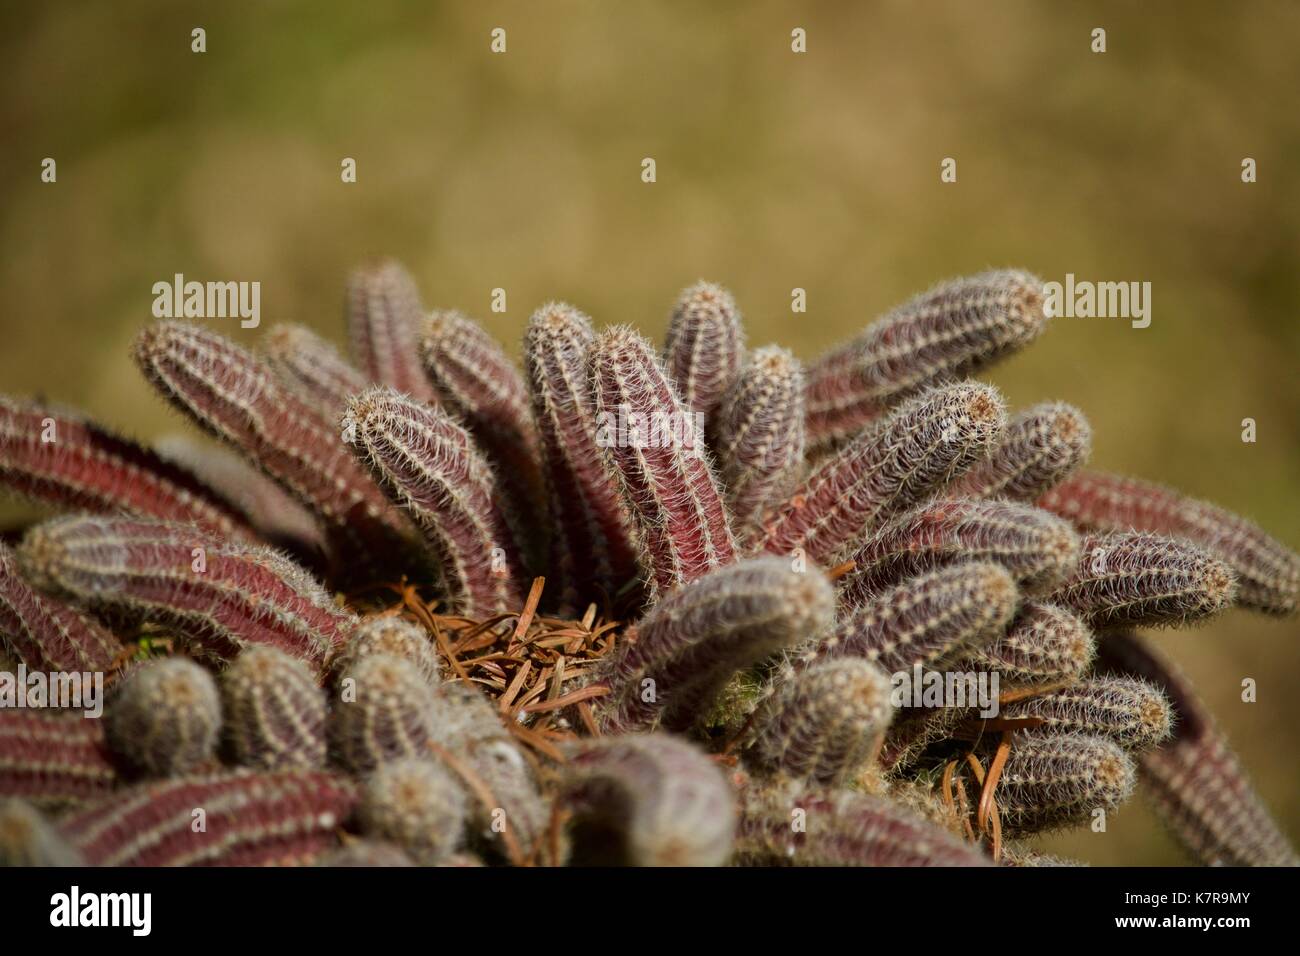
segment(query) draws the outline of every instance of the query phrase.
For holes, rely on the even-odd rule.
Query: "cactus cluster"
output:
[[[1010,414],[996,388],[967,378],[1044,331],[1042,282],[1023,271],[991,272],[943,284],[897,308],[809,367],[778,345],[750,347],[732,294],[710,282],[686,288],[673,309],[662,349],[624,325],[600,330],[576,307],[548,302],[528,322],[521,366],[467,315],[425,308],[414,280],[396,262],[358,270],[346,292],[350,357],[304,327],[274,326],[257,349],[195,324],[162,320],[140,333],[134,358],[161,395],[224,448],[171,439],[154,450],[42,403],[0,397],[0,485],[59,512],[0,548],[0,668],[99,675],[107,685],[102,722],[53,700],[34,708],[0,707],[0,863],[123,865],[1058,865],[1030,843],[1037,834],[1097,822],[1142,786],[1188,851],[1204,863],[1295,864],[1296,856],[1187,682],[1131,629],[1185,627],[1237,606],[1286,615],[1300,598],[1300,557],[1244,519],[1154,484],[1084,470],[1092,435],[1080,410],[1054,402]]]

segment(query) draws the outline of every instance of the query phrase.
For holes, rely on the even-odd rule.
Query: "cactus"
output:
[[[31,668],[67,672],[108,670],[122,650],[120,642],[104,627],[75,608],[34,590],[20,574],[17,557],[8,546],[0,541],[0,649],[9,648],[17,658]]]
[[[607,865],[614,862],[638,866],[718,866],[725,862],[730,854],[736,821],[734,793],[722,771],[691,745],[669,736],[656,734],[645,736],[634,735],[584,742],[570,754],[558,802],[570,816],[570,832],[573,842],[571,865]]]
[[[673,307],[664,347],[664,364],[667,374],[675,384],[684,407],[709,419],[736,378],[744,357],[744,336],[740,315],[731,294],[721,286],[702,281],[684,290]]]
[[[524,343],[528,385],[539,433],[555,531],[550,573],[559,575],[562,603],[575,608],[600,593],[614,595],[637,576],[637,537],[628,508],[602,468],[594,401],[587,373],[588,356],[595,338],[589,318],[570,306],[554,303],[539,308],[531,319]]]
[[[22,798],[42,808],[53,810],[65,809],[108,794],[119,784],[120,778],[107,746],[102,720],[85,719],[79,714],[46,710],[18,710],[0,708],[0,797]]]
[[[950,487],[950,495],[982,498],[999,497],[1031,503],[1046,491],[1069,477],[1087,460],[1091,449],[1091,428],[1080,410],[1064,403],[1056,402],[1035,406],[1016,415],[1009,421],[1003,438],[993,450],[988,460],[979,464]]]
[[[866,661],[850,658],[822,661],[790,676],[760,708],[754,722],[753,740],[745,754],[749,763],[816,786],[837,787],[849,784],[857,773],[876,756],[893,713],[890,698],[891,683],[883,671]]]
[[[1129,798],[1136,782],[1136,769],[1132,760],[1119,745],[1103,737],[1072,733],[1052,734],[1018,733],[1002,772],[996,792],[996,799],[1003,832],[1010,836],[1039,832],[1088,823],[1096,810],[1111,811]]]
[[[1060,402],[1029,407],[1008,421],[997,390],[963,378],[1031,338],[1043,326],[1042,293],[1026,273],[992,273],[940,287],[902,307],[806,372],[776,345],[745,354],[738,312],[716,286],[689,289],[673,320],[664,357],[628,327],[600,332],[573,306],[547,303],[529,321],[523,376],[478,325],[454,313],[424,315],[412,280],[391,263],[354,277],[350,320],[360,371],[304,327],[272,328],[261,358],[200,326],[166,320],[140,334],[135,357],[151,383],[227,447],[161,444],[155,454],[44,404],[0,400],[0,481],[79,514],[14,529],[22,545],[0,548],[0,799],[0,863],[431,865],[1058,865],[1021,841],[1047,830],[1089,823],[1127,798],[1136,773],[1175,833],[1203,862],[1295,865],[1297,857],[1186,682],[1117,626],[1192,624],[1237,603],[1276,614],[1295,608],[1300,558],[1240,518],[1156,486],[1080,471],[1091,437],[1083,415]],[[111,690],[106,720],[8,706],[24,667],[103,675]],[[920,708],[897,702],[889,672],[925,678]],[[998,674],[997,710],[968,681],[971,672]]]
[[[870,325],[863,334],[828,354],[809,368],[807,385],[808,435],[812,445],[827,445],[847,440],[899,399],[925,387],[976,373],[1036,337],[1044,327],[1042,281],[1024,272],[997,271],[943,283],[909,301]]]
[[[1005,705],[999,714],[1004,719],[1033,718],[1042,722],[1035,732],[1074,733],[1104,737],[1131,751],[1144,751],[1155,747],[1169,735],[1172,724],[1170,703],[1159,689],[1143,681],[1127,678],[1096,678],[1083,681],[1074,686]]]
[[[51,867],[84,866],[84,862],[76,851],[62,838],[54,827],[30,804],[20,799],[0,797],[0,867]]]
[[[335,846],[337,829],[352,817],[357,803],[356,787],[349,780],[328,773],[307,771],[256,772],[243,770],[184,777],[139,785],[60,820],[59,832],[91,866],[248,866],[310,863]]]
[[[1226,609],[1234,599],[1237,581],[1231,569],[1199,548],[1174,539],[1146,533],[1111,533],[1084,537],[1077,566],[1072,575],[1046,599],[1078,614],[1093,627],[1184,625],[1205,619]]]
[[[0,486],[64,510],[108,514],[119,513],[196,523],[215,533],[246,540],[254,536],[245,516],[186,469],[168,461],[155,452],[76,415],[0,396]]]
[[[214,757],[222,723],[220,696],[213,677],[196,663],[182,658],[172,658],[149,663],[134,670],[117,691],[107,711],[106,728],[108,741],[114,753],[142,775],[154,777],[176,777],[192,772]]]
[[[347,320],[354,359],[369,382],[389,386],[417,401],[426,402],[435,400],[434,391],[424,376],[418,358],[417,340],[423,312],[418,290],[412,278],[401,265],[392,261],[381,261],[359,269],[349,277],[347,293]]]
[[[802,789],[787,787],[755,788],[744,795],[736,844],[735,862],[751,865],[800,866],[951,866],[978,867],[992,864],[979,850],[931,822],[886,799],[862,793],[843,790]]]
[[[1088,470],[1043,494],[1039,505],[1074,522],[1085,530],[1118,531],[1131,529],[1184,538],[1204,548],[1233,568],[1238,579],[1237,601],[1244,606],[1275,615],[1293,614],[1300,603],[1300,555],[1278,542],[1249,521],[1215,505],[1183,496],[1175,491],[1155,483]]]
[[[939,499],[906,512],[868,536],[852,555],[853,569],[841,582],[842,598],[849,606],[858,606],[880,590],[910,575],[964,561],[987,561],[997,563],[1011,573],[1020,589],[1030,594],[1043,592],[1063,582],[1079,563],[1079,540],[1066,523],[1036,508],[1011,502]]]
[[[863,658],[891,674],[918,666],[935,669],[993,641],[1012,619],[1019,596],[1012,578],[1001,566],[986,562],[976,562],[928,572],[906,580],[838,621],[832,636],[814,646],[809,653],[813,659],[850,656]]]
[[[190,526],[122,518],[71,517],[40,525],[27,533],[19,552],[19,561],[29,579],[38,587],[64,593],[93,607],[131,618],[167,623],[185,631],[201,655],[220,661],[229,660],[247,645],[271,645],[318,665],[340,644],[356,618],[337,607],[319,584],[300,568],[268,548],[223,541]]]
[[[716,446],[720,475],[736,529],[743,531],[746,540],[757,538],[770,503],[787,500],[801,477],[805,450],[805,420],[802,366],[789,351],[772,345],[755,350],[725,395],[716,416]]]
[[[304,326],[280,323],[268,331],[264,344],[266,359],[281,381],[306,403],[322,410],[328,418],[337,418],[342,414],[348,398],[365,390],[369,383],[366,376],[349,364],[332,345]]]
[[[475,847],[504,858],[527,856],[541,841],[548,818],[548,809],[530,765],[486,697],[469,684],[447,682],[435,689],[433,713],[435,753],[452,760],[470,777],[467,781],[474,797],[467,815],[467,825]]]
[[[697,415],[687,412],[658,362],[651,344],[630,328],[610,328],[599,337],[591,350],[590,363],[598,420],[598,438],[607,471],[623,491],[639,531],[642,558],[652,596],[687,583],[736,559],[737,549],[727,513],[703,444],[704,438]]]
[[[367,781],[359,807],[359,817],[363,831],[373,837],[391,841],[401,848],[419,865],[436,865],[449,857],[460,841],[465,822],[466,800],[461,786],[452,773],[430,760],[409,758],[390,762],[380,767]]]
[[[353,773],[364,774],[383,764],[397,759],[424,756],[435,731],[433,715],[432,690],[416,666],[405,659],[381,654],[373,654],[359,659],[343,676],[329,719],[328,727],[332,748],[342,766]]]
[[[450,608],[473,617],[493,614],[521,604],[517,583],[523,579],[520,551],[495,497],[496,486],[488,465],[477,452],[469,434],[441,410],[414,401],[382,386],[350,399],[347,415],[355,430],[357,455],[364,459],[392,498],[412,515],[439,560]]]
[[[1164,745],[1139,756],[1139,775],[1142,788],[1152,799],[1158,813],[1175,836],[1197,861],[1208,866],[1299,866],[1300,859],[1250,783],[1222,732],[1184,677],[1177,669],[1159,656],[1139,636],[1126,632],[1111,632],[1101,644],[1101,665],[1108,671],[1135,676],[1160,688],[1173,703],[1174,737]]]
[[[1076,680],[1091,666],[1096,650],[1094,638],[1085,624],[1076,616],[1060,608],[1038,601],[1022,602],[1018,612],[1003,634],[989,644],[971,649],[964,663],[955,666],[958,671],[977,670],[997,671],[1003,681],[1018,685],[1044,685]]]
[[[683,729],[689,726],[736,672],[774,653],[828,629],[834,609],[830,583],[818,571],[796,572],[783,559],[764,557],[749,559],[711,573],[664,596],[638,623],[636,643],[626,643],[605,665],[604,677],[612,691],[604,714],[610,726],[630,731],[653,728]]]
[[[311,670],[301,661],[273,647],[251,647],[242,652],[222,675],[221,689],[226,747],[235,765],[271,770],[293,768],[318,769],[324,766],[326,751],[326,702]]]
[[[381,654],[402,658],[412,663],[431,688],[442,681],[442,665],[431,644],[428,634],[422,627],[400,617],[388,616],[364,617],[353,630],[336,668],[344,672],[365,656]]]
[[[420,352],[425,372],[441,398],[473,436],[494,470],[503,495],[505,513],[520,541],[530,548],[530,566],[534,566],[545,543],[545,500],[539,436],[531,414],[528,393],[523,377],[508,356],[478,324],[455,311],[435,311],[426,318],[421,329]]]
[[[270,368],[245,350],[213,332],[183,322],[163,321],[146,328],[136,340],[135,358],[146,377],[162,395],[204,429],[238,449],[318,515],[344,552],[357,559],[373,555],[400,556],[409,552],[409,527],[346,449],[335,424],[281,385]]]
[[[770,553],[789,554],[801,548],[812,561],[829,562],[856,543],[883,518],[917,503],[984,457],[1003,429],[1005,416],[1001,398],[993,388],[975,383],[961,383],[924,392],[825,461],[797,488],[791,500],[770,525],[763,546]]]

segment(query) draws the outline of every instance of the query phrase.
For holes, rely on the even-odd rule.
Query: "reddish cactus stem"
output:
[[[990,866],[991,860],[970,844],[888,799],[846,790],[806,790],[784,788],[754,791],[742,800],[741,817],[736,844],[736,862],[752,865],[805,866]],[[800,813],[803,827],[792,825]]]
[[[668,735],[620,736],[585,742],[574,748],[567,762],[559,803],[574,815],[573,825],[575,862],[582,864],[622,863],[640,866],[721,866],[730,854],[735,823],[735,796],[721,769],[691,744]]]
[[[46,809],[59,810],[97,798],[113,790],[120,782],[106,743],[103,722],[96,719],[85,719],[80,713],[43,710],[21,710],[0,708],[0,797],[21,797]]]
[[[958,665],[956,669],[998,671],[1003,681],[1017,685],[1042,685],[1077,679],[1091,664],[1095,655],[1095,641],[1086,624],[1075,615],[1061,608],[1040,601],[1026,601],[1003,635],[986,647],[974,649],[963,665]]]
[[[908,402],[880,424],[825,461],[799,486],[790,502],[769,527],[764,548],[771,553],[791,553],[801,548],[812,561],[828,562],[845,551],[884,518],[917,502],[980,460],[997,439],[1006,420],[1001,398],[992,387],[976,383],[964,383],[931,390]]]
[[[217,539],[192,526],[128,519],[71,517],[38,526],[27,534],[18,556],[25,573],[37,586],[126,618],[174,625],[194,640],[201,655],[228,662],[246,645],[271,645],[319,666],[342,643],[356,618],[336,606],[329,595],[306,572],[270,549],[240,545]]]
[[[36,592],[20,574],[16,556],[8,546],[0,542],[0,648],[9,647],[19,660],[31,668],[52,671],[72,672],[108,670],[122,651],[122,646],[116,637],[92,618],[56,599]]]
[[[801,476],[805,451],[805,421],[802,366],[789,351],[771,345],[755,351],[724,398],[716,419],[716,446],[720,473],[736,528],[744,528],[746,540],[759,536],[767,510],[787,500]]]
[[[684,407],[707,416],[712,415],[738,373],[744,357],[744,337],[740,314],[730,293],[714,283],[700,282],[683,291],[673,309],[664,347],[664,367],[676,387]]]
[[[1047,600],[1078,614],[1094,627],[1182,625],[1205,619],[1226,609],[1233,602],[1236,586],[1235,576],[1228,566],[1192,544],[1176,539],[1145,533],[1112,533],[1085,536],[1075,571]]]
[[[834,635],[813,648],[809,655],[814,659],[849,656],[865,658],[889,673],[908,670],[915,666],[938,667],[994,640],[1012,618],[1019,597],[1013,579],[1001,566],[986,562],[974,562],[928,572],[907,579],[842,618],[836,626]]]
[[[267,360],[282,382],[307,403],[322,410],[328,418],[335,419],[342,414],[348,398],[365,390],[370,384],[364,375],[345,360],[334,346],[306,327],[292,324],[278,324],[269,329],[263,345]]]
[[[524,340],[528,382],[540,434],[552,515],[556,525],[552,564],[559,576],[564,602],[573,610],[603,593],[613,596],[637,576],[637,546],[633,521],[618,489],[600,465],[602,451],[597,443],[594,401],[587,375],[588,352],[596,339],[588,317],[570,306],[552,303],[535,312]]]
[[[841,582],[843,600],[851,606],[861,605],[875,593],[912,574],[967,561],[992,561],[1009,570],[1022,590],[1036,594],[1061,584],[1078,563],[1080,542],[1067,523],[1033,507],[1010,502],[939,499],[920,506],[892,520],[866,539],[852,557],[854,568]]]
[[[201,426],[241,451],[321,517],[334,538],[338,538],[349,557],[371,562],[409,556],[409,524],[390,504],[345,446],[339,427],[285,389],[268,367],[245,350],[214,333],[189,323],[163,321],[145,329],[136,342],[136,358],[145,374],[160,392]]]
[[[474,616],[489,616],[520,605],[520,584],[524,578],[519,551],[496,497],[497,485],[468,433],[441,410],[416,402],[381,385],[351,400],[348,414],[355,427],[357,454],[365,459],[385,490],[413,517],[441,562],[444,582],[453,611]]]
[[[546,525],[540,442],[530,407],[527,386],[515,364],[485,330],[474,321],[455,311],[434,311],[422,325],[420,348],[425,371],[444,404],[458,416],[493,466],[505,497],[506,513],[519,540],[530,547],[530,566],[535,566],[545,544],[536,530]]]
[[[644,544],[642,554],[652,592],[671,590],[737,558],[737,548],[715,478],[705,453],[699,418],[685,409],[659,364],[651,344],[630,328],[610,328],[599,337],[591,353],[591,372],[598,418],[598,441],[606,454],[602,457],[612,478],[618,481],[630,506]]]
[[[243,539],[255,538],[245,516],[184,468],[169,462],[148,448],[115,435],[82,417],[49,409],[35,403],[20,403],[0,396],[0,485],[64,510],[107,514],[124,513],[170,520],[193,521],[217,533]]]
[[[358,269],[349,279],[347,295],[347,315],[353,355],[360,369],[371,383],[386,385],[419,401],[436,402],[435,391],[425,377],[420,364],[417,340],[424,313],[416,283],[401,265],[392,261],[383,261]]]
[[[1009,421],[1005,434],[988,459],[975,467],[947,490],[949,495],[982,498],[998,497],[1030,502],[1074,473],[1086,460],[1091,450],[1091,428],[1080,410],[1064,403],[1057,402],[1038,405],[1017,414]]]
[[[1139,772],[1142,787],[1152,796],[1158,811],[1176,837],[1201,864],[1213,866],[1298,866],[1300,859],[1254,789],[1220,729],[1186,677],[1137,634],[1113,631],[1103,637],[1098,664],[1106,671],[1139,677],[1159,687],[1173,703],[1174,731],[1172,740],[1140,757]]]
[[[1043,495],[1039,505],[1072,521],[1085,530],[1134,530],[1154,532],[1187,539],[1203,547],[1231,565],[1239,579],[1237,601],[1244,606],[1279,616],[1294,613],[1300,601],[1300,556],[1249,521],[1211,503],[1192,499],[1160,484],[1088,470],[1076,475]]]
[[[1032,340],[1044,328],[1042,281],[1024,272],[996,271],[943,283],[907,302],[871,324],[862,335],[828,354],[808,369],[807,398],[809,443],[815,446],[838,443],[851,437],[903,396],[945,380],[972,375]]]
[[[786,561],[771,556],[745,560],[714,572],[663,597],[637,625],[637,641],[624,643],[606,665],[606,677],[613,692],[604,711],[610,726],[629,732],[659,725],[671,730],[687,729],[731,676],[773,653],[826,631],[833,615],[833,593],[826,577],[814,569],[801,573],[792,570]],[[651,682],[653,694],[647,694],[647,681]]]
[[[345,778],[323,772],[305,771],[262,772],[238,771],[140,785],[83,810],[60,823],[59,830],[92,866],[244,866],[306,864],[337,845],[337,830],[352,817],[357,801],[356,787]],[[196,827],[196,811],[202,811],[203,828]]]

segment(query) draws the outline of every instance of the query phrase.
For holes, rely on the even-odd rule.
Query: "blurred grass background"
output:
[[[1053,278],[1151,281],[1153,324],[1139,331],[1120,320],[1058,318],[1040,343],[990,374],[1015,406],[1055,397],[1081,405],[1095,425],[1095,464],[1165,481],[1251,516],[1292,547],[1300,546],[1300,392],[1297,381],[1300,232],[1299,6],[1294,4],[804,3],[346,3],[123,1],[5,5],[0,18],[0,122],[6,146],[0,158],[0,390],[80,405],[108,423],[146,438],[181,427],[140,381],[126,353],[137,330],[151,320],[152,284],[182,271],[190,280],[260,280],[263,328],[247,331],[226,319],[222,331],[251,344],[275,321],[305,322],[342,343],[342,293],[347,270],[372,255],[395,255],[418,276],[428,305],[460,307],[515,344],[532,309],[551,297],[570,300],[604,322],[634,323],[659,338],[676,291],[701,276],[728,284],[745,312],[752,342],[783,341],[807,359],[938,278],[1013,265]],[[1233,613],[1200,630],[1157,637],[1200,685],[1290,835],[1300,836],[1297,746],[1300,741],[1300,625]],[[1112,817],[1108,833],[1054,837],[1048,847],[1099,864],[1175,864],[1184,859],[1139,800]],[[790,313],[791,288],[807,289],[808,315]],[[1259,703],[1240,702],[1241,678],[1258,680]],[[958,160],[958,183],[939,183],[942,158]],[[39,182],[41,159],[57,159],[58,184]],[[341,158],[357,159],[358,183],[340,183]],[[507,29],[508,53],[489,52],[490,30]],[[492,288],[507,289],[508,312],[488,312]],[[790,30],[807,29],[808,54],[790,52]],[[1259,183],[1240,182],[1241,160],[1257,159]],[[190,52],[190,30],[207,29],[207,53]],[[640,161],[656,158],[658,183],[641,183]],[[1106,28],[1108,52],[1092,54],[1090,31]],[[1244,417],[1258,421],[1258,443],[1240,441]]]

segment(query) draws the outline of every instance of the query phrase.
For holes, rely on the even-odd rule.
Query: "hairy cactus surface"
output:
[[[737,559],[737,547],[724,503],[703,442],[705,434],[697,413],[689,412],[661,367],[651,344],[631,328],[611,328],[600,336],[591,350],[590,365],[598,418],[598,443],[605,452],[606,467],[623,492],[638,526],[649,586],[656,592],[669,590]]]
[[[789,351],[774,345],[755,350],[724,396],[716,418],[717,449],[720,477],[738,530],[743,530],[745,538],[753,538],[758,533],[770,503],[788,498],[801,476],[806,442],[802,366]]]
[[[102,721],[83,719],[80,713],[43,710],[16,710],[0,709],[0,796],[21,798],[45,809],[61,809],[75,806],[106,794],[119,785],[120,777],[107,745]]]
[[[337,843],[337,829],[354,815],[358,791],[350,780],[322,772],[300,771],[267,772],[237,771],[178,778],[140,785],[75,813],[59,823],[60,833],[91,866],[252,866],[309,862]]]
[[[273,647],[254,647],[244,650],[222,674],[221,685],[226,745],[235,765],[270,770],[294,768],[317,769],[324,765],[326,752],[326,699],[311,670],[304,662]]]
[[[471,435],[441,410],[412,400],[386,387],[377,387],[350,400],[347,415],[355,430],[357,450],[390,495],[413,516],[438,559],[451,605],[457,610],[476,617],[497,612],[519,602],[518,586],[523,577],[520,551],[496,497],[497,488],[488,465],[476,451]]]
[[[182,658],[172,658],[145,664],[131,673],[116,694],[106,713],[108,741],[114,752],[142,775],[156,777],[179,776],[197,769],[214,756],[222,724],[220,697],[214,678],[198,664]]]
[[[136,364],[163,396],[221,444],[175,436],[149,449],[42,401],[0,399],[0,484],[61,514],[19,520],[0,540],[0,864],[428,866],[1068,866],[1040,848],[1039,834],[1092,825],[1122,805],[1138,781],[1176,837],[1204,864],[1295,865],[1300,861],[1186,679],[1124,627],[1185,628],[1236,606],[1280,616],[1296,609],[1300,556],[1241,518],[1152,484],[1082,470],[1093,436],[1081,410],[1053,401],[1008,413],[996,388],[968,378],[1042,331],[1044,287],[1027,272],[998,271],[940,284],[808,367],[777,344],[748,350],[738,303],[714,283],[692,285],[675,305],[663,352],[628,326],[598,327],[575,307],[550,301],[529,318],[520,365],[475,322],[445,308],[426,313],[410,273],[384,261],[351,277],[346,320],[355,364],[305,326],[274,325],[260,342],[171,319],[146,326],[134,345]],[[84,691],[103,687],[104,719]]]
[[[115,615],[172,625],[185,631],[201,653],[217,660],[228,660],[248,645],[272,645],[318,665],[342,642],[355,617],[337,606],[308,573],[269,548],[223,541],[192,526],[121,518],[70,517],[36,527],[26,536],[18,556],[29,579],[41,586]]]
[[[638,622],[636,643],[627,643],[607,663],[605,677],[612,691],[605,713],[609,726],[626,730],[645,730],[657,726],[680,730],[691,725],[732,674],[829,627],[833,611],[833,595],[828,581],[818,571],[796,572],[784,559],[760,556],[715,571],[665,596]]]
[[[55,671],[102,671],[110,667],[122,650],[121,644],[113,634],[91,617],[53,597],[34,590],[20,572],[18,558],[8,546],[0,541],[0,649],[9,649],[17,659],[32,668],[43,668]]]
[[[564,603],[574,608],[600,594],[613,595],[638,576],[638,541],[630,510],[602,466],[594,397],[588,375],[589,353],[596,339],[589,317],[569,306],[553,303],[540,308],[531,319],[525,339],[528,388],[538,426],[554,530],[550,573],[559,575]]]
[[[202,428],[241,451],[318,515],[348,555],[367,558],[407,550],[408,523],[389,505],[380,490],[348,452],[336,423],[283,386],[271,368],[241,347],[211,331],[183,322],[163,321],[146,328],[136,341],[135,360],[157,390]]]
[[[569,815],[575,865],[621,863],[639,866],[718,866],[726,861],[731,851],[736,820],[735,799],[731,786],[720,769],[689,744],[669,736],[656,734],[645,736],[632,735],[586,743],[570,754],[559,803]]]
[[[700,282],[684,290],[673,309],[664,346],[664,362],[666,371],[675,384],[684,406],[707,417],[712,415],[735,379],[744,357],[744,334],[740,315],[731,293],[714,283]]]
[[[1141,530],[1188,539],[1227,563],[1236,573],[1238,580],[1237,600],[1245,606],[1271,614],[1284,615],[1294,613],[1300,600],[1300,557],[1247,520],[1213,504],[1189,498],[1159,484],[1089,470],[1050,490],[1040,500],[1041,506],[1071,520],[1087,530]]]
[[[829,353],[809,369],[807,388],[808,438],[815,444],[836,443],[851,437],[902,397],[924,387],[977,372],[1036,337],[1046,325],[1041,280],[1024,272],[996,271],[937,285],[873,323],[862,335]]]
[[[245,539],[252,536],[245,516],[182,467],[172,463],[146,447],[116,435],[74,414],[54,411],[35,403],[22,403],[0,396],[0,486],[61,508],[107,514],[120,513],[196,523],[218,534]]]
[[[392,261],[382,261],[367,265],[353,273],[349,280],[347,294],[347,318],[353,357],[369,382],[388,386],[420,402],[434,399],[434,390],[421,371],[417,342],[423,311],[418,290],[413,279],[401,265]]]
[[[814,561],[829,562],[863,537],[883,517],[916,503],[982,458],[999,435],[1006,420],[1001,398],[993,388],[976,383],[964,383],[930,390],[900,407],[877,427],[866,432],[812,471],[770,525],[763,548],[771,553],[788,554],[800,550]]]
[[[1188,624],[1225,610],[1232,602],[1236,592],[1236,577],[1230,568],[1201,549],[1175,539],[1152,534],[1119,532],[1084,537],[1076,569],[1058,589],[1048,595],[1048,600],[1078,614],[1095,627]]]

